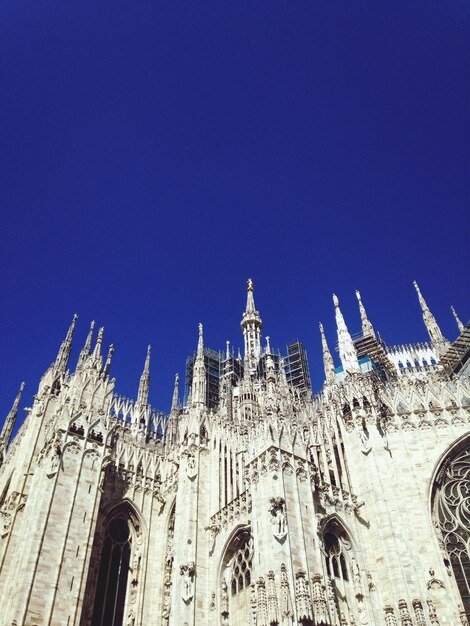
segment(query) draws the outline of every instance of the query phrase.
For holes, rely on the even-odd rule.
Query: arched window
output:
[[[470,445],[468,440],[466,446],[450,459],[446,460],[436,480],[434,498],[434,517],[442,536],[443,556],[444,562],[451,565],[460,594],[467,618],[470,619],[470,549],[469,545],[470,529]]]
[[[352,553],[352,545],[348,535],[342,526],[337,520],[333,519],[327,524],[323,536],[323,542],[325,558],[326,570],[331,583],[330,587],[334,596],[335,606],[337,613],[337,620],[349,620],[351,615],[355,614],[356,606],[355,595],[356,591],[355,588],[357,572],[357,562]]]
[[[229,596],[226,601],[228,605],[228,613],[230,616],[230,624],[239,625],[246,625],[248,618],[250,585],[252,581],[253,555],[253,538],[249,529],[242,529],[235,536],[227,548],[222,564],[221,581],[221,603],[224,604],[224,589],[226,589]]]
[[[122,626],[123,622],[130,567],[132,540],[132,523],[129,516],[125,510],[120,510],[110,519],[105,528],[99,563],[99,570],[94,599],[92,626]]]

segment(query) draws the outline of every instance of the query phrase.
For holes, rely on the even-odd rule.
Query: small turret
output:
[[[199,332],[197,353],[193,368],[191,396],[191,406],[201,406],[206,404],[206,370],[204,362],[203,328],[201,322],[199,325]]]
[[[337,328],[339,353],[344,372],[347,373],[360,373],[360,367],[358,362],[357,355],[353,342],[346,325],[341,311],[339,307],[339,301],[336,295],[333,293],[333,300],[335,308],[335,315]]]
[[[140,378],[137,399],[137,404],[141,409],[147,406],[148,402],[149,395],[150,377],[150,367],[151,345],[149,345],[147,351],[146,360],[145,358],[144,368]]]
[[[451,306],[451,309],[456,322],[460,333],[463,332],[464,328],[464,325],[458,316],[453,306]]]
[[[2,430],[0,436],[0,466],[2,463],[13,432],[17,417],[18,409],[25,383],[22,382],[11,409],[7,416]]]
[[[335,371],[334,362],[330,351],[327,342],[322,323],[320,321],[319,325],[321,336],[322,345],[323,353],[323,358],[325,377],[327,384],[334,384],[335,380]]]
[[[440,356],[445,352],[449,344],[447,340],[443,336],[441,331],[422,294],[416,281],[414,281],[413,284],[416,290],[421,308],[422,309],[423,319],[433,347],[437,355]]]
[[[72,340],[75,327],[78,316],[77,314],[74,314],[72,321],[65,338],[62,343],[59,350],[55,363],[55,367],[58,372],[65,372],[68,364],[72,348]]]
[[[364,337],[369,336],[375,339],[376,335],[372,324],[368,318],[364,305],[363,305],[360,292],[356,289],[356,296],[358,301],[360,312],[362,327],[362,332]]]

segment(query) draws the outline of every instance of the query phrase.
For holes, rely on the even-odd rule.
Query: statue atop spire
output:
[[[327,384],[334,384],[335,380],[335,371],[334,362],[331,353],[329,349],[324,331],[323,325],[320,321],[319,325],[321,336],[322,345],[323,353],[323,358],[325,377]]]
[[[360,292],[356,289],[356,295],[359,305],[362,327],[362,332],[364,337],[369,336],[375,339],[376,335],[374,330],[372,324],[368,318],[364,305],[363,305]]]
[[[417,292],[419,301],[422,311],[423,319],[433,347],[439,357],[444,353],[449,344],[443,336],[441,331],[422,294],[416,281],[412,281]]]
[[[197,352],[193,367],[193,371],[191,391],[191,406],[202,406],[206,404],[206,390],[207,386],[206,377],[206,370],[204,360],[203,328],[202,323],[199,323],[198,328],[199,333],[198,340],[198,345]]]
[[[148,403],[150,380],[150,367],[151,345],[148,345],[146,358],[143,371],[141,375],[138,391],[137,400],[137,405],[141,408],[146,407]]]
[[[61,345],[55,362],[55,366],[58,371],[65,372],[67,367],[71,352],[72,348],[72,340],[75,327],[78,316],[77,314],[74,314],[72,321],[65,338]]]
[[[337,327],[339,352],[342,365],[345,373],[360,373],[360,367],[358,362],[357,355],[353,342],[346,325],[341,311],[339,307],[339,301],[336,295],[333,293],[333,300],[335,308],[335,315]]]
[[[451,306],[451,310],[452,312],[458,327],[460,333],[463,332],[464,328],[464,325],[458,316],[453,306]]]
[[[242,318],[241,325],[244,337],[244,352],[245,366],[250,374],[256,370],[261,354],[261,337],[262,321],[259,313],[256,309],[254,299],[254,287],[251,277],[247,282],[247,299],[246,308]]]
[[[3,460],[14,428],[17,417],[18,409],[25,383],[22,382],[11,409],[7,416],[2,430],[0,434],[0,467],[3,463]]]

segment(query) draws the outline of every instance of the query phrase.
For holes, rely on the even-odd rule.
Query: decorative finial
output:
[[[339,300],[337,296],[333,292],[333,302],[335,307],[339,307]]]
[[[247,287],[249,291],[253,291],[254,290],[253,281],[250,277],[247,281]]]

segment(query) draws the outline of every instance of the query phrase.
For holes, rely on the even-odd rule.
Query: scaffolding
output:
[[[441,358],[440,363],[448,374],[459,372],[464,366],[470,358],[470,323],[468,323],[458,337],[450,346]]]
[[[308,363],[307,353],[303,343],[297,340],[287,345],[287,355],[284,361],[287,381],[294,387],[302,390],[311,389],[311,380]]]

